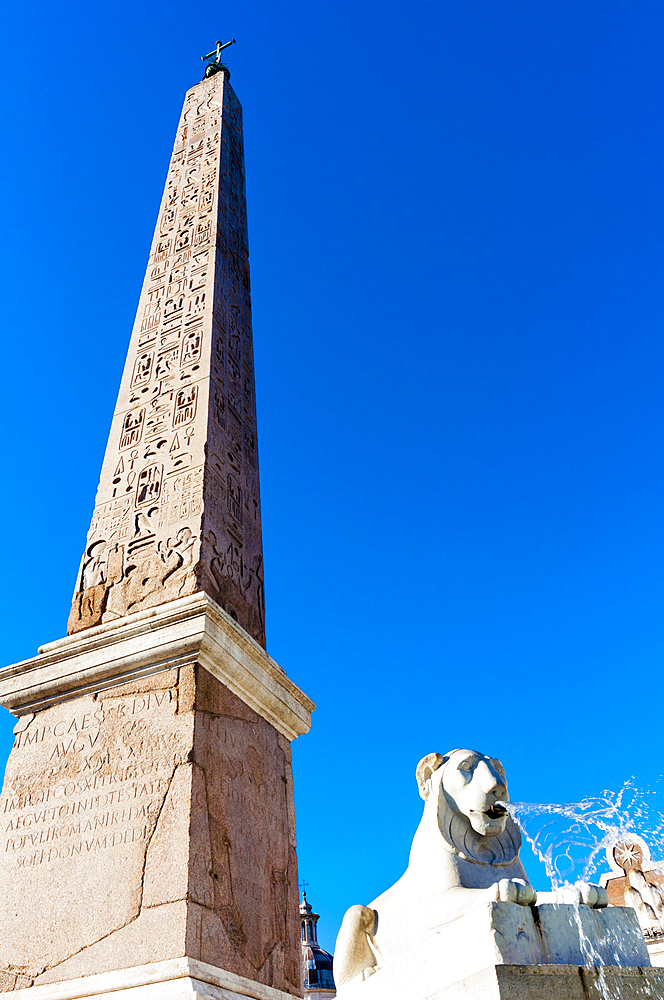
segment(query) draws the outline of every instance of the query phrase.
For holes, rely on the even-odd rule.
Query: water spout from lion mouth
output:
[[[493,822],[505,819],[509,814],[509,809],[507,804],[500,799],[485,809],[479,810],[470,810],[471,814]]]

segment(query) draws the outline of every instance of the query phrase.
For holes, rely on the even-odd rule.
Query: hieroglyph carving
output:
[[[262,552],[241,106],[222,71],[188,91],[180,120],[98,490],[97,498],[69,621],[70,633],[203,589],[264,645]]]

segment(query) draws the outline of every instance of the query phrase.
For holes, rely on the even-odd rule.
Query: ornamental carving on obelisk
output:
[[[186,94],[101,475],[92,521],[77,583],[67,632],[73,633],[197,591],[205,591],[263,645],[265,641],[262,551],[242,121],[242,109],[229,83],[226,71],[208,77]]]

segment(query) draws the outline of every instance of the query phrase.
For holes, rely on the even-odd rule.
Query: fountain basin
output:
[[[649,955],[635,913],[628,907],[593,908],[563,904],[547,904],[529,907],[506,902],[487,902],[444,925],[403,956],[398,963],[384,967],[364,981],[355,979],[338,990],[340,1000],[498,1000],[575,1000],[586,997],[628,1000],[639,997],[664,997],[664,970],[651,968]],[[603,989],[615,984],[611,992],[597,992],[597,982]]]

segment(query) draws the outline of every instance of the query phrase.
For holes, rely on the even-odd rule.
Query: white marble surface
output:
[[[367,905],[353,905],[345,915],[335,949],[334,970],[338,993],[348,1000],[370,983],[371,996],[384,997],[373,981],[396,983],[394,997],[410,998],[409,985],[423,975],[428,996],[444,982],[454,982],[496,964],[527,965],[549,964],[638,966],[651,964],[634,914],[623,908],[604,909],[609,899],[603,888],[583,884],[549,905],[533,905],[540,902],[519,859],[520,834],[505,805],[509,800],[505,771],[499,760],[470,749],[456,749],[445,754],[431,753],[420,761],[415,772],[420,793],[425,802],[422,819],[413,839],[408,868],[399,881]]]
[[[338,989],[338,996],[344,1000],[415,1000],[429,998],[458,984],[469,982],[477,975],[496,966],[524,967],[573,966],[578,979],[578,967],[586,965],[587,956],[579,934],[578,913],[585,933],[595,944],[596,953],[591,963],[624,968],[649,967],[650,961],[634,912],[628,908],[610,908],[594,910],[584,905],[578,909],[570,905],[524,907],[509,903],[486,903],[441,927],[418,945],[400,956],[399,960],[381,969],[364,981],[357,979]]]
[[[420,793],[425,802],[423,814],[412,844],[408,867],[399,881],[367,906],[352,906],[344,918],[335,949],[334,973],[338,991],[358,976],[365,977],[394,964],[437,930],[486,902],[505,901],[528,907],[536,899],[518,855],[521,844],[520,832],[503,805],[509,800],[505,771],[498,760],[475,751],[458,749],[445,754],[431,753],[420,761],[415,772]]]
[[[223,1000],[248,997],[254,1000],[292,1000],[291,995],[236,975],[214,966],[187,958],[180,958],[115,971],[21,990],[22,1000],[75,1000],[79,998],[114,998],[118,1000],[176,1000],[197,995]]]
[[[664,939],[655,939],[657,940],[647,941],[646,944],[652,965],[658,967],[664,967]]]
[[[362,1000],[657,1000],[664,996],[664,971],[660,969],[632,967],[582,968],[567,965],[525,966],[496,965],[451,984],[438,987],[427,993],[418,992],[419,983],[408,983],[405,993],[397,994],[390,991],[385,981],[375,983],[375,992],[368,991],[362,994]]]

